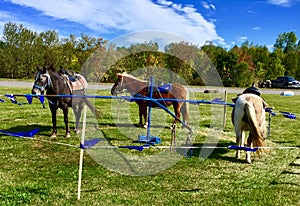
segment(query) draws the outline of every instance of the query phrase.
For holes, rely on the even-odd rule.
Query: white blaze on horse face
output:
[[[46,84],[47,80],[47,77],[45,75],[41,75],[40,77],[40,81],[43,85]]]
[[[123,84],[123,80],[122,76],[121,79],[118,75],[118,79],[114,86],[113,86],[111,94],[114,95],[119,94],[119,93],[123,92],[124,89],[122,88]]]
[[[50,79],[49,75],[45,74],[43,74],[39,71],[36,76],[34,85],[32,91],[33,94],[39,95],[43,94],[47,86],[47,83],[49,86],[49,77]]]

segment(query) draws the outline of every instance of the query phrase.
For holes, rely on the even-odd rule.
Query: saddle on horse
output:
[[[153,92],[156,93],[165,93],[172,92],[172,84],[170,83],[165,83],[163,84],[157,85],[153,85]],[[149,82],[148,89],[147,91],[150,91],[150,84]]]
[[[70,71],[65,70],[61,68],[59,72],[66,80],[68,86],[71,92],[72,93],[77,90],[82,90],[86,91],[88,86],[87,82],[83,76],[74,72],[75,71],[68,70]]]

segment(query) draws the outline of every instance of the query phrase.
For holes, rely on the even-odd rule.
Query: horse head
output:
[[[49,76],[48,68],[46,66],[40,67],[42,66],[37,66],[37,72],[35,77],[35,81],[33,85],[32,92],[32,94],[39,95],[43,95],[45,91],[46,90],[50,87],[51,83],[50,74]],[[52,65],[51,68],[53,68]]]
[[[118,94],[124,90],[123,85],[123,74],[119,73],[117,75],[117,79],[113,86],[111,90],[111,94],[114,95]]]

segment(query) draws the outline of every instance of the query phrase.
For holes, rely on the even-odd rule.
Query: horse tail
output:
[[[252,146],[255,147],[265,147],[266,145],[265,140],[264,142],[264,137],[262,136],[262,132],[261,132],[256,119],[256,115],[255,110],[252,104],[248,102],[248,103],[245,104],[244,110],[249,126],[250,133],[249,138],[253,139],[252,140]],[[264,151],[265,152],[267,152],[266,148],[259,148],[257,151],[259,155]]]
[[[184,102],[183,103],[183,104],[181,108],[181,112],[183,116],[185,123],[187,123],[189,119],[189,103],[186,101]],[[187,88],[185,88],[186,92],[186,95],[185,100],[190,100],[189,99],[189,92]]]
[[[95,113],[96,117],[100,118],[102,115],[101,111],[96,109],[92,103],[86,98],[85,99],[85,103],[93,113],[94,115]]]

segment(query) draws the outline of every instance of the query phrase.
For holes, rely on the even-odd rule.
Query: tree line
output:
[[[116,77],[115,73],[125,71],[130,72],[140,68],[147,68],[146,72],[160,72],[159,68],[165,68],[173,72],[178,75],[167,77],[173,80],[179,77],[184,79],[188,84],[197,85],[209,85],[209,81],[213,81],[213,79],[204,81],[202,77],[206,75],[213,66],[220,76],[224,86],[231,86],[246,87],[255,82],[260,82],[269,79],[274,79],[279,76],[288,75],[300,80],[300,42],[297,38],[295,32],[286,32],[279,34],[273,46],[272,52],[266,46],[256,45],[247,41],[240,46],[235,46],[228,50],[219,46],[214,45],[209,42],[202,46],[195,45],[185,42],[173,43],[167,44],[162,52],[156,42],[146,42],[142,44],[131,45],[128,47],[119,47],[110,43],[102,38],[92,37],[82,34],[79,38],[72,34],[66,38],[60,38],[58,33],[54,30],[50,30],[38,33],[27,28],[20,24],[20,25],[10,22],[4,25],[3,35],[0,41],[0,78],[27,79],[33,79],[36,72],[36,65],[48,65],[52,64],[57,68],[62,68],[82,73],[90,82],[113,82]]]

